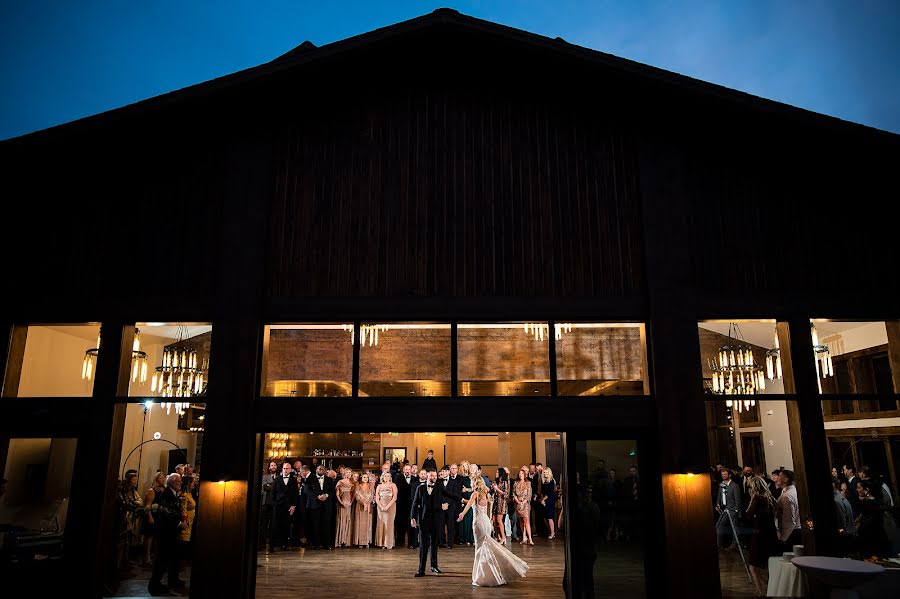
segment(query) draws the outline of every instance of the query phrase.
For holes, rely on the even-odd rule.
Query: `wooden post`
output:
[[[895,394],[900,394],[900,320],[885,321],[888,341],[888,355],[893,381],[893,389]]]
[[[2,392],[0,398],[17,397],[20,378],[23,365],[28,325],[15,325],[6,322],[4,328],[8,333],[7,343],[3,347],[0,354],[0,364],[6,364],[2,381]]]

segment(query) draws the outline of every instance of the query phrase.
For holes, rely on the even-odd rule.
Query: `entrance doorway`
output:
[[[447,514],[440,534],[439,575],[426,570],[426,578],[414,578],[418,565],[418,530],[411,529],[408,514],[422,469],[436,468],[439,483],[446,486],[454,476],[463,481],[462,464],[475,464],[493,489],[489,509],[494,516],[494,538],[529,566],[527,576],[496,589],[495,596],[520,596],[523,592],[549,598],[564,597],[564,585],[567,525],[564,507],[567,482],[563,435],[556,432],[456,432],[374,433],[264,433],[261,470],[267,472],[272,461],[274,474],[263,477],[255,596],[260,599],[302,596],[313,586],[319,599],[377,593],[382,580],[393,595],[421,596],[423,583],[447,597],[471,596],[479,591],[472,583],[473,545],[472,510],[460,524],[456,517],[471,492],[465,491]],[[319,468],[324,477],[335,477],[325,485],[344,501],[331,502],[324,517],[308,508],[320,483],[305,471]],[[526,476],[520,489],[527,489],[521,510],[508,503],[517,473],[523,467],[542,479],[540,486]],[[527,513],[533,544],[519,544],[525,534],[522,512]],[[380,487],[367,482],[370,475],[384,480]],[[342,468],[348,478],[339,488]],[[378,502],[390,506],[388,513],[379,508]],[[295,498],[285,504],[283,495]],[[496,489],[504,489],[505,498]]]

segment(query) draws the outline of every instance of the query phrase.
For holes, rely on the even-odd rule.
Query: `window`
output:
[[[100,324],[60,325],[49,324],[45,325],[21,325],[13,328],[3,393],[3,397],[91,397],[93,390],[93,385],[99,347]]]
[[[789,347],[786,325],[777,323],[773,320],[735,320],[731,321],[705,321],[699,323],[699,333],[701,360],[705,393],[718,396],[740,395],[749,398],[760,395],[784,394],[786,386],[792,388],[790,382],[792,375],[789,368],[790,360],[781,353]],[[745,401],[747,409],[753,407],[754,400]]]
[[[515,396],[550,395],[549,346],[549,336],[548,323],[458,324],[458,356],[459,396]]]
[[[352,388],[354,328],[351,324],[290,324],[286,325],[270,325],[265,328],[264,345],[264,362],[262,386],[262,395],[284,397],[320,397],[351,396]]]
[[[813,351],[815,355],[820,394],[855,394],[896,395],[900,389],[895,389],[894,370],[899,367],[890,361],[888,329],[886,322],[849,322],[825,320],[812,320],[811,324],[813,335]],[[861,412],[897,411],[896,397],[860,402],[854,411]],[[825,413],[843,413],[834,408],[828,408]],[[900,344],[899,338],[892,341]]]
[[[451,396],[451,328],[450,324],[396,323],[376,325],[362,325],[363,335],[360,340],[359,396]]]
[[[640,395],[646,393],[647,370],[646,365],[646,352],[643,339],[643,324],[572,323],[555,325],[558,392],[561,396],[622,395]]]

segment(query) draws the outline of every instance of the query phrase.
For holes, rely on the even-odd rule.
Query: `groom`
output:
[[[438,567],[437,555],[440,530],[444,521],[444,511],[448,510],[449,506],[444,497],[441,485],[436,484],[437,474],[434,469],[429,469],[427,476],[427,482],[416,489],[410,514],[411,526],[419,529],[419,566],[415,576],[420,577],[424,576],[426,558],[430,548],[431,554],[431,572],[438,574],[443,573]]]

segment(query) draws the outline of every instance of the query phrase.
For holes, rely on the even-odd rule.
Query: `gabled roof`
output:
[[[564,57],[590,62],[689,92],[722,99],[755,109],[778,114],[813,124],[838,126],[859,132],[900,139],[896,134],[760,97],[570,43],[559,37],[551,38],[462,14],[451,8],[440,8],[428,14],[319,47],[309,41],[305,41],[295,48],[267,63],[101,113],[8,140],[3,143],[57,131],[64,131],[129,117],[168,106],[190,98],[196,98],[303,66],[309,63],[352,51],[377,42],[436,26],[447,26],[530,45]]]

